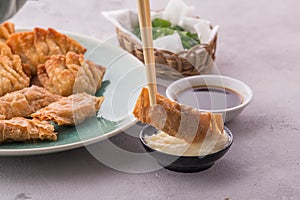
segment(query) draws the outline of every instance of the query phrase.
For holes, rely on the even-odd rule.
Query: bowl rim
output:
[[[174,87],[181,84],[181,82],[183,82],[200,78],[205,79],[211,79],[215,78],[226,79],[232,82],[233,82],[237,83],[241,85],[246,89],[248,96],[247,98],[238,91],[229,87],[226,87],[236,92],[243,97],[243,102],[237,106],[229,108],[215,110],[197,109],[204,112],[220,113],[232,111],[241,109],[245,107],[252,101],[253,97],[253,91],[248,85],[241,81],[237,79],[231,77],[220,75],[196,75],[198,76],[193,76],[187,77],[177,80],[173,82],[167,87],[166,92],[166,96],[173,101],[175,101],[171,94],[173,92],[172,89]],[[210,85],[213,87],[223,87],[225,86],[219,85]]]
[[[229,137],[229,141],[227,145],[222,149],[216,152],[210,154],[198,156],[188,156],[172,154],[167,153],[153,148],[148,145],[144,139],[143,135],[142,137],[144,131],[148,128],[151,127],[156,129],[158,129],[150,125],[145,125],[141,130],[139,134],[139,138],[143,145],[144,145],[148,148],[151,149],[152,152],[157,152],[170,156],[181,158],[195,158],[199,159],[204,158],[208,156],[214,156],[222,152],[223,151],[225,151],[230,148],[233,142],[234,138],[234,137],[231,131],[228,127],[224,126],[224,130]]]

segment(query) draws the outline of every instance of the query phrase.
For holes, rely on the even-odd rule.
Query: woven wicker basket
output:
[[[217,33],[214,39],[208,44],[200,44],[195,46],[190,49],[175,53],[165,50],[160,50],[154,49],[155,56],[156,70],[157,75],[165,78],[174,79],[182,78],[182,76],[189,76],[203,74],[208,73],[211,69],[213,65],[215,58],[217,39]],[[144,62],[143,52],[141,44],[134,39],[127,33],[124,32],[118,28],[116,28],[116,32],[118,37],[119,45],[125,50],[131,53],[140,60]]]

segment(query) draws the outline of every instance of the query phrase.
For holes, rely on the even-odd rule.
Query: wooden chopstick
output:
[[[152,106],[156,105],[156,95],[157,91],[156,78],[155,65],[155,61],[153,47],[152,29],[152,25],[150,11],[150,5],[149,0],[137,0],[138,9],[139,23],[140,28],[143,47],[144,63],[145,61],[147,79],[148,83],[150,100],[150,105]]]

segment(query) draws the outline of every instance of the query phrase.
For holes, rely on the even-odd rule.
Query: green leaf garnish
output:
[[[182,45],[184,49],[189,49],[196,45],[201,43],[198,37],[197,33],[192,33],[188,31],[185,31],[184,28],[178,25],[172,25],[170,21],[159,18],[155,18],[152,22],[152,26],[153,26],[152,30],[153,38],[154,39],[160,38],[165,36],[174,34],[176,32],[178,33],[181,39]],[[139,27],[137,27],[131,32],[141,39],[141,35]]]

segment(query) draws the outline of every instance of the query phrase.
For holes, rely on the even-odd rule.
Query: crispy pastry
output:
[[[9,22],[5,22],[5,23],[0,24],[0,42],[5,42],[15,31],[14,24]]]
[[[26,75],[24,71],[24,67],[21,63],[21,58],[17,55],[12,54],[12,53],[9,47],[3,43],[0,43],[0,96],[2,96],[6,94],[7,93],[22,89],[29,86],[30,82],[30,78]]]
[[[49,92],[45,89],[41,87],[35,86],[31,86],[31,87],[10,93],[9,93],[2,97],[0,97],[0,116],[3,115],[0,118],[5,119],[10,119],[14,117],[30,117],[30,115],[38,110],[47,106],[51,103],[57,101],[62,97]]]
[[[197,109],[177,103],[166,98],[158,94],[156,95],[157,101],[157,105],[152,107],[150,105],[150,101],[148,91],[149,89],[143,88],[141,93],[136,103],[133,113],[135,117],[143,123],[150,124],[172,136],[174,136],[183,139],[188,142],[202,142],[207,134],[215,134],[223,133],[223,122],[221,114],[214,114],[206,112],[201,112]]]
[[[33,118],[37,118],[40,120],[53,121],[59,125],[65,125],[72,126],[80,123],[93,116],[99,110],[102,103],[105,97],[97,97],[90,95],[86,93],[78,93],[72,95],[68,97],[63,97],[58,101],[53,103],[31,115]]]
[[[43,121],[43,122],[36,119],[32,120],[20,117],[16,117],[9,120],[0,120],[0,143],[5,142],[18,141],[39,140],[48,140],[53,141],[57,140],[57,136],[55,131],[54,130],[54,126],[47,122]]]
[[[67,55],[55,55],[50,58],[46,63],[38,66],[38,78],[41,85],[47,89],[52,93],[64,96],[68,96],[75,93],[85,92],[94,95],[100,87],[106,68],[95,64],[89,61],[85,61],[83,56],[81,53],[80,55],[70,51]]]
[[[13,55],[9,46],[8,46],[4,43],[0,42],[0,55],[2,56],[6,56],[10,58],[12,58]]]
[[[30,32],[24,32],[16,33],[10,36],[6,43],[12,50],[16,54],[20,55],[23,64],[28,64],[31,70],[31,74],[34,78],[37,72],[37,65],[45,63],[47,59],[49,59],[51,55],[64,54],[64,55],[68,52],[72,51],[81,54],[85,54],[86,49],[77,42],[63,34],[62,34],[51,28],[47,30],[40,28],[36,28]]]
[[[19,60],[21,56],[12,53],[12,52],[9,46],[4,43],[1,43],[0,41],[0,56],[6,56],[10,58],[12,60],[14,60],[16,56],[18,60],[18,66],[20,61],[22,68],[24,73],[30,78],[31,78],[31,74],[30,69],[28,64],[22,64],[21,62],[23,61]]]
[[[101,86],[104,75],[107,69],[103,66],[98,65],[90,61],[86,61],[82,63],[81,62],[81,66],[78,71],[73,88],[73,93],[77,93],[84,92],[94,95]]]

